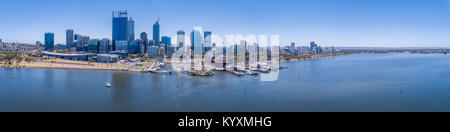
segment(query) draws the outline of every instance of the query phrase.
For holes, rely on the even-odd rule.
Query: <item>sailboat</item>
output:
[[[106,85],[106,87],[111,87],[111,83],[109,82],[107,82]]]

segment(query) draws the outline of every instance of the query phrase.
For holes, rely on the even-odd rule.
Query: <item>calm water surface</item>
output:
[[[0,111],[124,111],[203,112],[224,112],[233,111],[254,112],[265,111],[270,112],[287,111],[291,112],[304,111],[450,111],[450,55],[399,54],[391,53],[389,54],[359,54],[314,60],[286,63],[282,63],[289,69],[281,70],[279,80],[274,82],[261,82],[259,76],[246,76],[240,78],[230,74],[218,72],[214,77],[194,77],[182,74],[178,75],[163,75],[121,72],[78,70],[41,69],[0,69]],[[105,82],[112,82],[112,88],[105,88]]]

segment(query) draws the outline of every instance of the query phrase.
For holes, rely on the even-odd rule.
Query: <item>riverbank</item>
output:
[[[127,64],[123,64],[117,63],[109,64],[90,62],[81,61],[77,61],[58,59],[48,59],[48,60],[32,62],[28,62],[24,61],[20,62],[15,61],[11,64],[7,65],[2,63],[1,67],[6,68],[33,68],[56,69],[65,69],[86,70],[97,70],[116,71],[120,71],[125,68],[133,67],[134,64],[131,63]],[[316,59],[331,57],[337,56],[348,55],[347,53],[338,53],[336,54],[315,55],[311,55],[289,56],[281,56],[280,58],[280,62],[283,63],[296,61],[300,61]],[[128,70],[131,72],[140,72],[143,70]],[[140,69],[144,69],[146,68],[142,68]]]
[[[325,58],[339,56],[349,55],[352,53],[335,53],[337,54],[332,54],[316,55],[307,55],[291,56],[281,56],[280,58],[280,62],[284,63],[289,62],[300,61],[309,60]]]
[[[48,60],[29,62],[24,61],[20,62],[14,61],[10,64],[2,64],[1,67],[6,68],[35,68],[56,69],[67,69],[86,70],[102,70],[115,71],[119,71],[122,69],[120,68],[128,67],[128,65],[112,64],[94,63],[90,62],[76,61],[57,59],[48,59]]]

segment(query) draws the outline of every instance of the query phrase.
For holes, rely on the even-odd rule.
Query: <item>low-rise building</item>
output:
[[[92,57],[96,55],[94,54],[67,54],[51,52],[44,51],[42,52],[44,56],[54,57],[57,58],[70,60],[83,61],[87,61],[89,57]]]
[[[101,63],[114,63],[120,60],[120,55],[114,54],[97,54],[97,61]]]

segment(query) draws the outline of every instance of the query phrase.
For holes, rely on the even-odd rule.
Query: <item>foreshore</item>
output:
[[[15,61],[11,64],[10,65],[2,64],[1,67],[4,68],[34,68],[53,69],[65,69],[86,70],[95,70],[116,71],[120,71],[122,67],[127,67],[128,65],[107,64],[97,63],[93,63],[80,61],[76,61],[57,59],[52,59],[50,60],[41,61],[35,62],[24,62],[26,61],[19,62],[15,62]]]
[[[317,59],[332,57],[348,55],[352,54],[350,53],[335,53],[337,54],[332,54],[316,55],[307,55],[291,56],[281,56],[280,58],[280,62],[284,63],[298,61],[312,60]]]
[[[38,61],[32,62],[25,62],[27,61],[18,62],[14,61],[13,63],[8,65],[4,64],[0,64],[2,68],[32,68],[55,69],[65,69],[86,70],[94,70],[117,71],[122,71],[123,68],[127,68],[135,64],[131,63],[126,64],[114,63],[110,64],[91,62],[81,61],[77,61],[58,59],[49,59],[47,60]],[[345,53],[339,53],[335,54],[315,55],[310,55],[288,56],[281,56],[280,58],[280,62],[283,63],[296,61],[300,61],[316,59],[338,56],[347,55],[349,55]],[[133,72],[140,72],[140,70],[128,70],[126,71]]]

